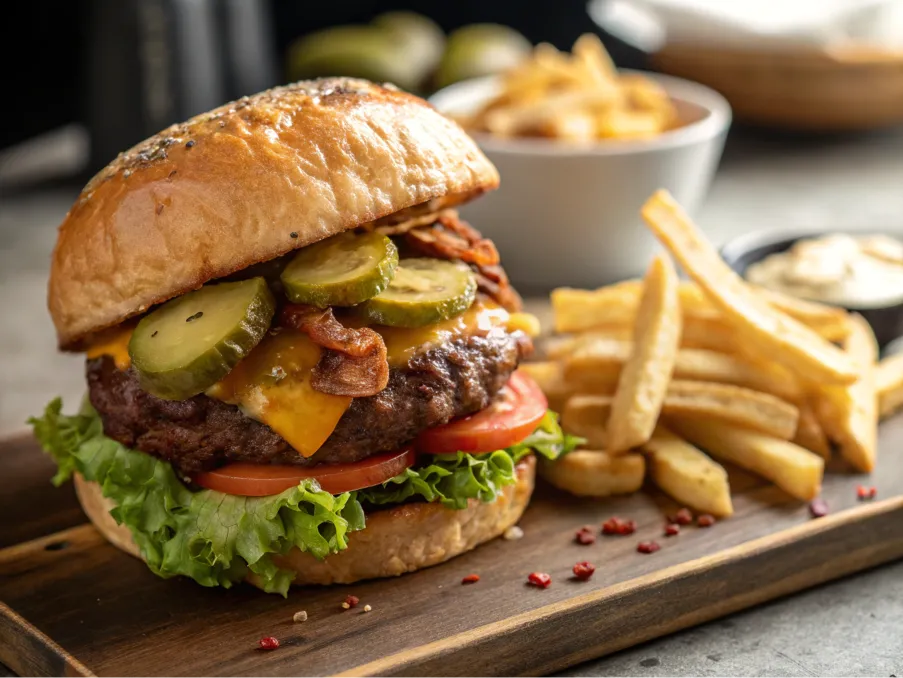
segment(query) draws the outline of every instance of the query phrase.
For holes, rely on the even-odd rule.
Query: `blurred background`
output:
[[[570,164],[553,179],[516,176],[519,160],[502,171],[503,190],[516,200],[542,184],[550,191],[540,227],[565,234],[558,238],[598,272],[598,283],[610,282],[611,270],[598,262],[643,259],[628,233],[643,230],[633,218],[610,231],[612,219],[622,221],[624,193],[648,194],[659,169],[675,182],[695,180],[693,212],[717,243],[757,229],[903,230],[903,2],[896,0],[560,0],[535,4],[514,0],[458,0],[451,2],[364,0],[316,3],[299,0],[71,0],[65,3],[16,3],[16,19],[0,22],[6,124],[0,125],[0,381],[0,433],[17,429],[55,393],[76,400],[83,389],[82,357],[56,354],[54,333],[45,308],[46,277],[56,229],[84,182],[119,152],[164,127],[235,98],[296,79],[326,75],[356,75],[394,83],[427,97],[450,84],[512,68],[542,41],[567,51],[584,32],[598,35],[618,67],[662,72],[707,85],[725,96],[734,113],[723,156],[721,146],[729,115],[699,169],[681,157],[594,149],[546,154],[565,156]],[[520,227],[507,210],[491,209],[476,226],[498,241],[517,284],[528,293],[546,292],[549,284],[529,284],[537,268],[518,264],[519,251],[503,238]],[[565,253],[545,255],[566,270],[577,270]],[[621,158],[599,175],[593,173],[609,154]],[[593,197],[591,202],[574,203],[567,189]]]

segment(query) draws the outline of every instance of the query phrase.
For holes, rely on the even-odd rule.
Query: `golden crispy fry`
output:
[[[552,361],[522,363],[518,368],[525,372],[535,380],[548,399],[550,408],[557,412],[561,412],[568,398],[575,392],[573,387],[567,384],[564,380],[560,364]]]
[[[662,415],[670,417],[704,417],[735,424],[786,440],[793,438],[797,427],[798,411],[796,407],[770,395],[744,388],[725,384],[683,381],[675,379],[669,384],[661,409]],[[606,422],[611,415],[612,398],[604,395],[577,394],[569,398],[563,410],[562,427],[568,432],[590,439],[589,446],[607,449]]]
[[[594,79],[602,83],[615,81],[618,77],[618,72],[614,64],[597,35],[591,33],[587,33],[580,36],[573,45],[572,51],[576,60],[583,63],[588,71],[594,75]]]
[[[722,317],[709,314],[689,314],[685,312],[683,318],[683,325],[681,339],[681,348],[704,349],[727,354],[737,353],[737,336],[735,331]]]
[[[633,493],[642,487],[645,471],[645,460],[641,454],[629,454],[614,456],[602,451],[588,450],[576,450],[555,461],[540,459],[539,474],[556,487],[578,496],[603,497]]]
[[[652,231],[680,263],[687,273],[702,287],[724,315],[743,335],[748,342],[755,345],[759,354],[782,364],[815,382],[850,384],[857,378],[856,367],[848,355],[802,324],[770,306],[721,260],[714,247],[691,221],[667,191],[660,190],[642,207],[642,215]]]
[[[650,440],[642,445],[642,451],[647,453],[647,466],[650,478],[662,490],[680,503],[702,513],[708,513],[718,517],[730,517],[733,513],[728,477],[724,468],[701,451],[660,425]]]
[[[606,338],[598,338],[591,341],[586,341],[577,346],[572,354],[563,359],[563,372],[565,380],[572,382],[580,382],[590,378],[597,382],[609,382],[617,384],[624,363],[629,359],[633,349],[633,342]]]
[[[668,425],[685,439],[716,457],[736,464],[771,481],[794,497],[807,501],[815,498],[820,492],[824,468],[824,459],[795,444],[737,426],[708,419],[682,418],[669,418]]]
[[[633,331],[632,325],[615,325],[573,335],[555,336],[545,339],[540,345],[544,355],[550,359],[564,361],[571,355],[580,350],[585,346],[597,342],[622,342],[629,345],[632,341]]]
[[[628,111],[622,110],[607,110],[598,115],[595,121],[595,135],[601,139],[648,139],[659,135],[664,129],[658,114],[648,112]]]
[[[754,363],[739,356],[728,355],[709,350],[681,348],[677,354],[673,370],[673,378],[685,380],[731,384],[767,393],[790,402],[798,402],[804,397],[805,392],[799,381],[779,365]],[[632,342],[594,332],[573,338],[568,342],[555,347],[552,357],[562,360],[564,378],[566,382],[582,386],[582,392],[607,392],[613,390],[611,385],[616,384],[622,368],[632,351]]]
[[[680,124],[677,109],[665,90],[645,75],[620,75],[599,39],[594,34],[586,34],[577,39],[570,54],[547,44],[536,45],[532,56],[502,75],[500,91],[476,113],[460,118],[461,123],[472,129],[502,136],[545,136],[584,143],[604,138],[633,139],[656,136]]]
[[[570,288],[560,288],[553,290],[550,296],[554,317],[554,330],[559,333],[581,332],[613,325],[632,325],[635,319],[638,300],[642,289],[640,281],[629,281],[593,290],[582,290]]]
[[[582,110],[592,111],[603,110],[611,105],[611,96],[609,92],[601,91],[576,91],[559,94],[553,98],[547,98],[537,103],[519,103],[504,107],[498,107],[487,113],[485,117],[486,130],[498,136],[533,135],[540,134],[543,127],[560,117],[573,115],[575,111]]]
[[[807,401],[798,406],[799,416],[796,434],[792,442],[818,455],[826,461],[831,459],[831,447],[827,435],[822,427],[812,406]]]
[[[876,384],[879,400],[879,411],[882,418],[891,414],[903,404],[903,352],[881,360],[878,364],[876,370]]]
[[[555,138],[570,142],[583,143],[594,141],[596,134],[596,120],[590,112],[582,111],[576,111],[571,113],[555,116],[545,120],[537,126],[537,131],[540,136]]]
[[[850,332],[849,314],[843,309],[815,302],[800,299],[778,292],[755,286],[751,286],[757,294],[772,306],[797,320],[811,329],[827,340],[834,342],[839,342],[846,338]]]
[[[769,394],[792,403],[798,402],[804,396],[804,389],[795,376],[779,365],[753,362],[742,356],[729,355],[710,350],[682,348],[678,354],[673,373],[674,378],[695,381],[714,382],[739,386]]]
[[[609,451],[615,453],[625,451],[648,440],[654,429],[671,375],[678,348],[681,323],[681,313],[678,292],[678,279],[670,258],[660,254],[652,262],[644,280],[644,291],[637,314],[633,350],[621,373],[607,426]]]
[[[569,288],[558,288],[551,294],[555,320],[555,330],[560,333],[579,332],[633,324],[642,289],[642,280],[630,280],[592,290],[580,290]],[[730,353],[736,352],[737,333],[701,288],[694,281],[681,281],[679,291],[684,323],[681,345],[694,348],[708,348]],[[848,314],[844,310],[819,303],[801,300],[755,286],[756,293],[772,306],[799,321],[829,341],[842,341],[849,333]]]
[[[586,395],[577,394],[569,398],[564,406],[561,417],[561,426],[568,433],[582,437],[587,439],[586,446],[593,449],[607,449],[606,422],[610,413],[612,397],[608,396]]]
[[[875,364],[878,352],[876,341],[870,326],[860,315],[854,313],[850,318],[851,331],[843,345],[846,352],[854,362],[860,376],[855,382],[845,387],[826,387],[818,405],[817,413],[822,425],[834,442],[838,444],[841,455],[860,471],[871,472],[874,467],[877,449],[878,397],[875,381]]]
[[[796,432],[799,413],[795,406],[768,394],[741,387],[725,384],[675,380],[669,384],[662,412],[668,416],[697,416],[704,415],[713,419],[730,422],[785,440],[793,438]]]

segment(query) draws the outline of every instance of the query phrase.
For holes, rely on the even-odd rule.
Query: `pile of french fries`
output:
[[[467,129],[503,137],[528,136],[550,137],[575,142],[589,142],[601,139],[642,139],[656,136],[678,125],[678,116],[672,101],[662,87],[650,78],[635,74],[619,74],[600,40],[594,34],[585,34],[576,41],[570,55],[548,44],[538,44],[530,58],[502,76],[500,92],[474,115],[460,121]]]
[[[819,494],[826,462],[836,450],[854,470],[865,473],[875,468],[878,419],[903,405],[903,354],[877,363],[877,346],[871,328],[862,317],[839,308],[805,301],[751,286],[729,268],[711,244],[666,191],[658,191],[641,210],[645,221],[667,251],[653,260],[643,280],[633,280],[593,290],[559,289],[551,293],[556,335],[547,340],[544,360],[523,366],[544,389],[565,430],[586,439],[584,448],[540,468],[544,476],[558,487],[582,496],[606,496],[636,492],[646,478],[682,504],[722,518],[733,512],[728,475],[717,460],[725,460],[769,480],[795,498],[809,501]],[[691,280],[678,280],[675,259]]]

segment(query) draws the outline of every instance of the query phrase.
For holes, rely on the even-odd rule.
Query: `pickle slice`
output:
[[[379,324],[398,327],[419,327],[435,323],[459,315],[472,305],[476,295],[477,283],[469,267],[462,263],[428,258],[404,259],[398,266],[394,277],[385,291],[365,302],[361,307],[364,314],[371,321]]]
[[[300,250],[282,273],[281,278],[287,296],[292,302],[312,305],[320,308],[356,305],[384,291],[393,277],[398,261],[397,248],[389,238],[378,233],[356,234],[345,232]]]
[[[160,398],[171,400],[183,400],[202,392],[220,380],[259,343],[268,330],[275,311],[275,299],[262,276],[246,280],[208,285],[169,301],[143,318],[138,324],[129,342],[129,353],[143,389]]]

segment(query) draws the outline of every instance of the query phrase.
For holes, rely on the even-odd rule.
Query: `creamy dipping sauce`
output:
[[[748,267],[746,274],[747,281],[766,288],[807,299],[852,308],[870,308],[886,306],[903,301],[903,241],[883,235],[854,236],[834,234],[818,238],[800,240],[786,251],[771,255]]]

